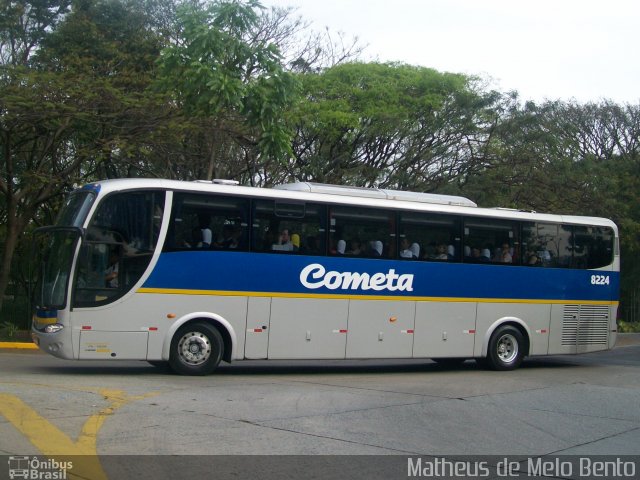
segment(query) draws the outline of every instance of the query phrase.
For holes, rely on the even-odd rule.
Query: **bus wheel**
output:
[[[224,345],[223,340],[218,330],[209,324],[203,322],[199,322],[181,327],[174,336],[171,343],[170,364],[172,369],[177,373],[185,375],[205,375],[211,373],[218,365],[222,357]]]
[[[505,325],[498,328],[491,337],[488,348],[488,354],[486,358],[486,362],[489,367],[495,370],[512,370],[517,368],[521,363],[525,355],[524,349],[525,343],[522,333],[515,327],[509,325]]]

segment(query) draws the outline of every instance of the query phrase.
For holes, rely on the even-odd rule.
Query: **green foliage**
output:
[[[640,333],[640,322],[627,322],[623,320],[619,320],[618,323],[618,332],[621,333]]]
[[[404,189],[428,190],[450,181],[452,176],[472,162],[477,152],[464,139],[479,138],[487,107],[493,103],[492,94],[480,94],[472,88],[473,79],[459,74],[441,73],[431,69],[399,64],[350,63],[332,67],[319,74],[314,73],[301,75],[305,100],[297,104],[291,115],[290,121],[298,133],[294,141],[295,163],[288,173],[290,177],[333,183],[345,183],[363,186],[381,185]]]
[[[201,119],[202,135],[211,138],[209,178],[225,168],[213,158],[220,143],[241,145],[249,150],[254,149],[263,156],[281,159],[289,152],[291,135],[283,120],[283,112],[295,98],[296,86],[294,77],[283,69],[280,54],[276,45],[268,43],[252,43],[258,23],[258,11],[261,7],[257,0],[212,3],[207,7],[188,5],[178,10],[178,21],[182,28],[182,41],[165,49],[160,56],[158,86],[161,91],[170,93],[185,117]]]
[[[19,327],[15,324],[9,321],[4,321],[0,326],[0,330],[2,330],[4,336],[10,340],[12,340],[15,338],[16,334],[19,330]]]

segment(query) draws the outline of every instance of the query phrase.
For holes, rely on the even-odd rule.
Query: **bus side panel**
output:
[[[347,335],[348,300],[291,298],[273,298],[271,306],[271,319],[269,333],[268,358],[273,359],[336,359],[345,358],[346,341]]]
[[[139,293],[130,298],[122,308],[122,314],[114,310],[111,314],[115,316],[136,311],[136,315],[129,320],[133,329],[150,329],[147,360],[162,360],[165,339],[176,319],[182,318],[196,312],[204,312],[211,315],[206,317],[204,321],[211,321],[211,318],[220,317],[228,321],[236,335],[237,341],[236,350],[233,354],[233,359],[244,358],[244,330],[246,329],[247,297],[241,296],[224,296],[181,294],[159,294]]]
[[[271,297],[249,297],[248,301],[247,320],[247,325],[244,336],[238,331],[240,338],[246,338],[245,345],[245,353],[244,355],[246,359],[266,359],[268,356],[268,350],[270,326],[270,319]]]
[[[527,355],[547,355],[549,348],[549,339],[551,308],[550,304],[502,303],[478,303],[477,323],[478,341],[476,342],[474,354],[477,358],[486,355],[486,348],[489,338],[486,334],[493,325],[511,322],[526,326],[528,333],[530,345]]]
[[[408,358],[412,357],[415,310],[415,302],[409,301],[359,300],[350,300],[346,358]]]
[[[147,353],[146,348],[149,332],[142,331],[136,332],[113,332],[105,331],[83,330],[80,334],[80,346],[79,359],[115,359],[142,360],[146,359]]]
[[[476,302],[417,302],[414,341],[414,357],[440,358],[445,357],[472,357],[474,353],[474,343],[476,323]]]

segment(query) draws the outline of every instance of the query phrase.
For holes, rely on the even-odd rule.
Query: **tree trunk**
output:
[[[0,266],[0,311],[1,313],[7,287],[9,283],[11,270],[11,265],[18,242],[25,225],[25,221],[16,217],[16,210],[15,206],[8,206],[7,216],[6,235],[4,246],[2,253],[2,263]]]

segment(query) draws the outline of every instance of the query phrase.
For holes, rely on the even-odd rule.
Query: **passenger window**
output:
[[[461,258],[461,236],[460,219],[452,216],[414,212],[405,212],[400,214],[400,223],[399,228],[400,236],[398,248],[398,258],[403,259],[448,262],[459,262]]]
[[[573,260],[572,264],[573,268],[587,269],[600,268],[609,265],[613,259],[613,241],[614,237],[612,229],[604,227],[573,226]]]
[[[557,224],[535,223],[524,223],[522,226],[522,264],[526,266],[543,267],[566,267],[569,265],[571,252],[569,247],[570,241],[569,234],[566,230],[561,230],[561,226]]]
[[[288,202],[268,200],[256,200],[254,204],[253,225],[253,242],[252,249],[255,251],[273,253],[288,253],[310,255],[324,255],[326,232],[325,224],[326,208],[321,205],[298,202]]]
[[[330,237],[329,254],[339,256],[341,255],[355,257],[382,258],[394,258],[396,250],[395,233],[395,215],[391,212],[387,212],[375,209],[352,207],[332,207],[330,214]]]
[[[515,222],[497,219],[481,218],[466,218],[464,225],[464,261],[470,263],[487,263],[507,265],[520,264],[520,245],[518,235],[518,226]]]
[[[604,227],[582,226],[536,223],[525,223],[523,227],[523,265],[585,269],[600,268],[610,264],[613,258],[614,235],[612,229]]]
[[[166,243],[165,241],[164,251],[207,249],[238,251],[246,251],[248,247],[248,224],[247,220],[249,200],[244,198],[213,195],[182,193],[175,193],[172,212]]]

